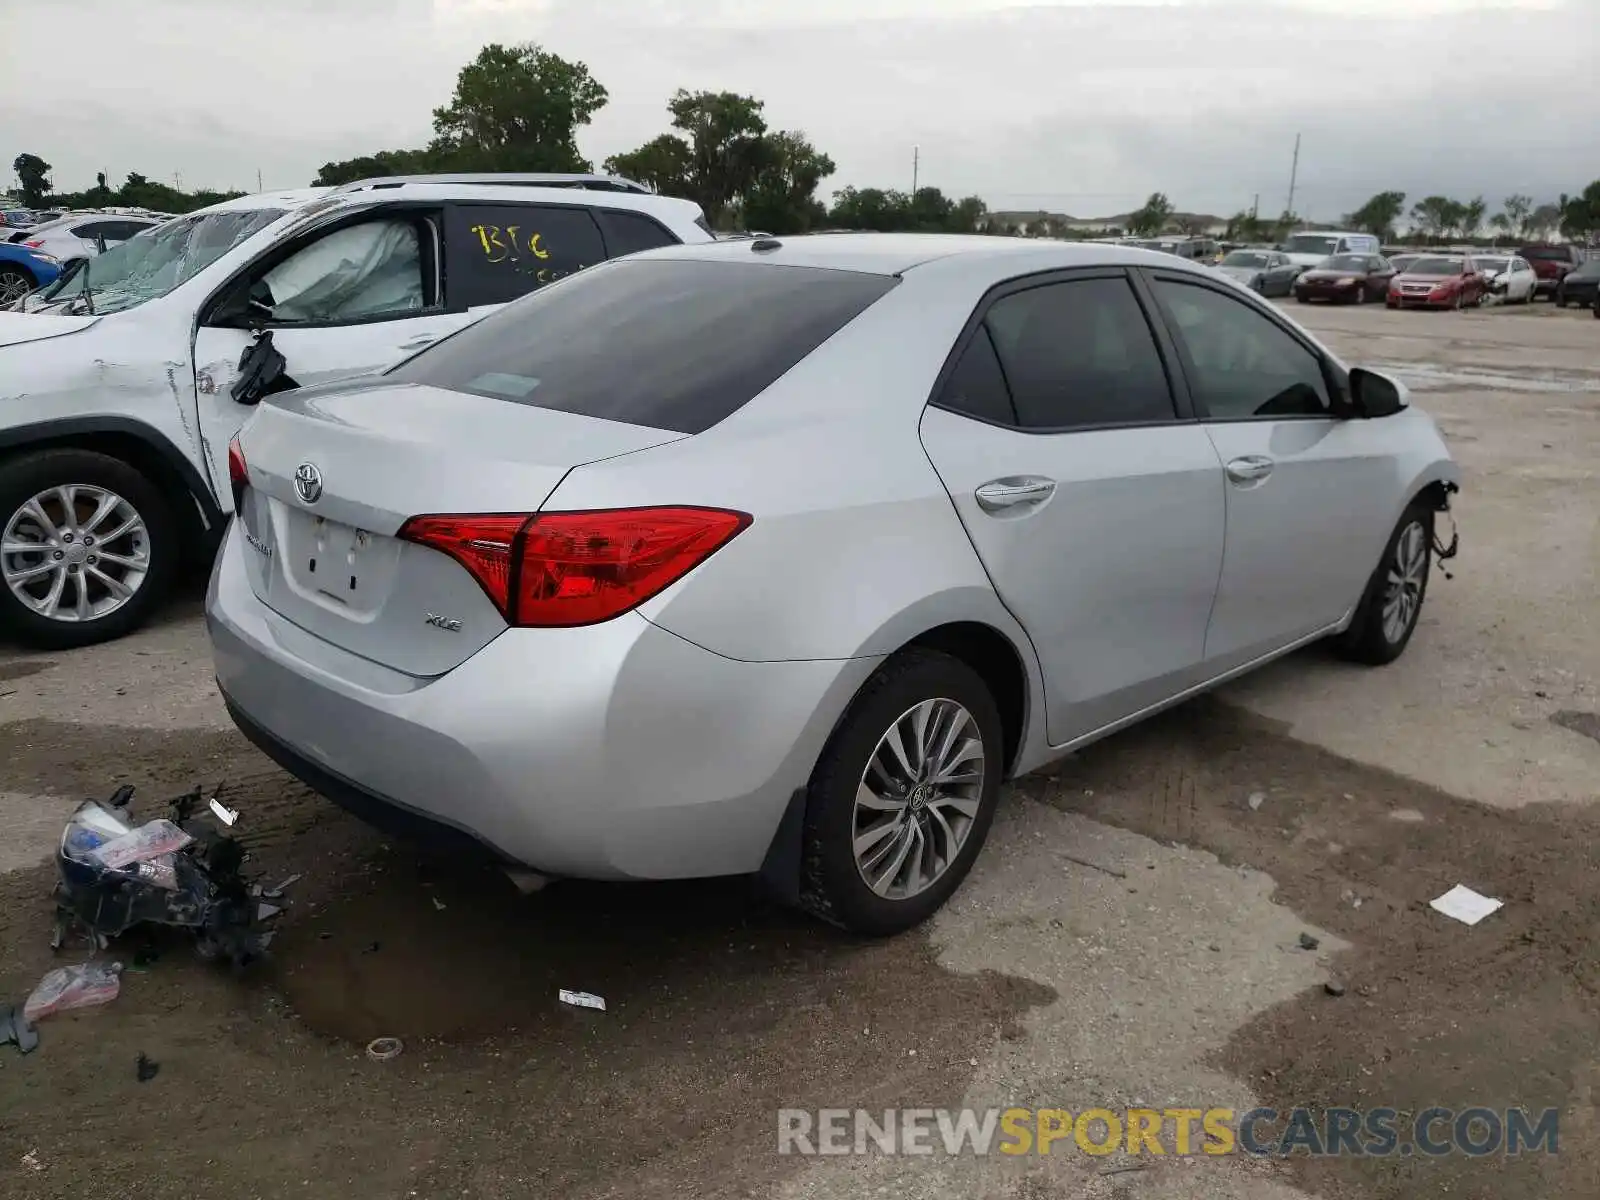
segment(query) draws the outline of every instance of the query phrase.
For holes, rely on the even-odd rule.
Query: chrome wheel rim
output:
[[[140,590],[150,570],[149,532],[143,518],[126,499],[106,489],[82,484],[65,484],[37,494],[11,515],[0,535],[0,575],[13,596],[28,610],[49,620],[78,623],[101,619],[126,605]]]
[[[0,273],[0,307],[4,307],[14,303],[33,290],[30,282],[17,271]]]
[[[1413,521],[1406,526],[1397,540],[1393,560],[1389,568],[1382,613],[1384,635],[1392,645],[1400,642],[1415,620],[1419,610],[1426,571],[1428,549],[1426,532],[1421,522]]]
[[[945,875],[965,844],[979,814],[987,760],[981,731],[972,713],[953,699],[928,699],[905,711],[879,740],[860,779],[855,800],[852,827],[854,857],[860,877],[875,894],[888,900],[905,900],[920,894]]]

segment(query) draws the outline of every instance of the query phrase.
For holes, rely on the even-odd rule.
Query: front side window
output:
[[[585,209],[532,205],[492,205],[460,204],[446,210],[444,237],[448,286],[452,307],[474,307],[506,303],[605,259],[607,254],[594,218]]]
[[[1167,378],[1151,330],[1129,282],[1121,277],[1077,280],[1048,284],[1003,296],[992,305],[985,319],[1007,379],[1020,426],[1029,428],[1062,429],[1173,420],[1175,412]]]
[[[378,220],[343,228],[320,238],[266,272],[256,290],[257,298],[271,307],[274,322],[289,324],[318,324],[350,322],[417,314],[427,307],[419,228],[413,220]]]
[[[166,295],[284,215],[281,209],[247,209],[200,214],[168,222],[144,237],[131,238],[86,261],[83,266],[35,295],[44,306],[73,303],[99,314],[122,311]]]
[[[1189,359],[1191,388],[1210,419],[1226,420],[1294,416],[1325,416],[1332,412],[1328,390],[1318,358],[1296,339],[1250,305],[1203,286],[1158,279],[1152,285],[1172,317]]]

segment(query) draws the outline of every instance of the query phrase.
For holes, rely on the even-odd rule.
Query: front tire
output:
[[[107,455],[76,449],[54,449],[35,452],[6,462],[0,473],[0,630],[35,648],[55,650],[84,646],[120,638],[146,622],[167,594],[181,557],[177,524],[170,506],[156,486],[129,464]]]
[[[1385,548],[1348,629],[1333,640],[1333,649],[1342,658],[1367,665],[1385,665],[1400,658],[1414,633],[1426,595],[1431,566],[1434,512],[1418,502],[1407,507]]]
[[[1004,768],[1002,722],[992,693],[979,675],[960,660],[936,651],[914,649],[891,658],[864,684],[821,755],[807,789],[800,904],[816,916],[859,934],[882,937],[906,931],[932,916],[960,886],[981,849],[993,819]]]

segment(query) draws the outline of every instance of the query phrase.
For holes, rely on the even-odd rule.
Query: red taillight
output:
[[[416,516],[407,521],[397,536],[448,554],[472,573],[510,625],[526,627],[570,627],[600,623],[629,611],[681,578],[749,525],[752,517],[741,512],[695,507],[654,507],[633,509],[517,514]]]
[[[27,239],[22,242],[22,245],[28,248],[38,248],[44,245],[44,239]]]
[[[238,438],[234,437],[229,443],[227,453],[227,462],[230,486],[234,503],[234,511],[238,512],[241,506],[243,493],[249,482],[247,463]]]

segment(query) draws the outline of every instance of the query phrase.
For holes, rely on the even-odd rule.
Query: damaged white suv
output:
[[[420,176],[245,197],[180,217],[85,262],[0,315],[0,633],[44,649],[78,646],[120,637],[149,619],[184,561],[207,561],[234,505],[228,484],[227,445],[255,404],[272,392],[383,369],[527,292],[593,263],[651,247],[712,239],[698,204],[654,195],[636,183],[603,176]]]

